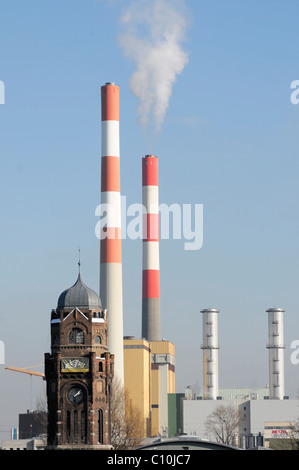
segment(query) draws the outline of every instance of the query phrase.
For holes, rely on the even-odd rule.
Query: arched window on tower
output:
[[[98,411],[98,442],[102,444],[103,444],[103,411],[104,410],[100,409]]]
[[[84,334],[82,330],[78,328],[73,328],[70,333],[69,336],[69,342],[72,344],[83,344],[84,342]]]
[[[74,427],[73,432],[74,430],[74,443],[78,443],[78,412],[79,411],[75,410],[73,412]]]
[[[98,344],[101,344],[102,342],[101,336],[100,335],[96,335],[94,339],[94,342]]]
[[[71,430],[71,413],[68,409],[66,419],[66,434],[68,444],[70,442]]]
[[[85,410],[82,410],[81,413],[81,441],[82,443],[86,443],[87,426],[86,425],[86,415]]]

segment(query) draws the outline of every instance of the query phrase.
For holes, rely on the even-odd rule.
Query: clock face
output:
[[[77,386],[74,386],[70,388],[68,392],[68,398],[71,403],[76,404],[80,403],[83,399],[83,391],[81,387]]]

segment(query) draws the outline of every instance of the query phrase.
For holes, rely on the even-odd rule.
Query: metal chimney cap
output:
[[[115,82],[106,82],[105,85],[115,85]]]
[[[266,310],[267,313],[272,312],[285,312],[285,310],[281,308],[279,308],[273,307],[275,308],[270,308]]]
[[[211,308],[207,308],[209,309],[205,309],[201,310],[201,314],[202,313],[212,312],[219,313],[219,310],[217,309]]]
[[[156,158],[158,157],[152,154],[147,154],[149,155],[145,155],[145,158],[150,158],[153,157],[151,158]]]

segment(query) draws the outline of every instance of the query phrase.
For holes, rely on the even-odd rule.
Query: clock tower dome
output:
[[[110,449],[110,393],[114,367],[114,356],[108,352],[108,312],[102,308],[101,301],[98,295],[84,284],[79,273],[76,283],[70,288],[64,291],[59,297],[56,309],[51,311],[51,353],[45,354],[45,374],[47,385],[48,419],[48,447],[59,449]]]

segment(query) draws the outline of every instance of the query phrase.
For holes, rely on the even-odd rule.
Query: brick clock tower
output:
[[[83,283],[79,272],[78,278],[75,284],[60,295],[56,310],[52,310],[51,317],[51,353],[45,354],[45,374],[47,386],[48,418],[48,447],[56,449],[110,449],[110,394],[114,365],[114,356],[108,352],[108,312],[102,308],[100,297]]]

